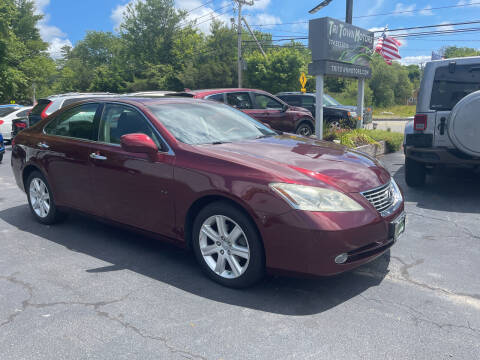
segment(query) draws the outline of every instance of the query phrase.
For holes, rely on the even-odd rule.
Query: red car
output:
[[[270,126],[271,128],[285,132],[306,136],[314,135],[315,122],[314,118],[309,110],[299,107],[291,106],[277,97],[267,92],[253,89],[236,88],[216,89],[188,91],[170,95],[181,96],[218,101],[229,105]]]
[[[224,285],[235,287],[249,286],[262,278],[265,270],[320,275],[331,275],[354,268],[379,256],[387,250],[404,230],[405,220],[402,194],[392,177],[375,159],[335,144],[292,135],[279,135],[266,126],[230,106],[210,101],[181,98],[110,98],[90,100],[68,106],[18,134],[12,148],[12,167],[18,186],[26,192],[32,215],[43,224],[52,224],[72,209],[105,219],[193,249],[200,265],[211,278]]]

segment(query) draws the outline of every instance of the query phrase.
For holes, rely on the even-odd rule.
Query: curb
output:
[[[384,141],[378,141],[378,143],[376,144],[370,144],[364,145],[354,148],[357,151],[359,151],[371,156],[372,157],[377,157],[385,154],[389,152],[388,151]]]

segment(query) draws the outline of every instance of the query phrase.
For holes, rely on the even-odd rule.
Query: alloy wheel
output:
[[[303,126],[298,130],[298,134],[302,136],[308,137],[308,136],[312,135],[312,131],[309,126]]]
[[[42,180],[38,178],[34,178],[30,183],[29,192],[31,205],[33,210],[34,210],[35,214],[41,218],[46,218],[50,211],[50,197],[48,189],[46,185]]]
[[[213,272],[222,277],[228,279],[234,279],[240,277],[248,268],[250,257],[250,250],[248,240],[242,228],[234,221],[228,217],[223,215],[213,215],[206,219],[200,228],[199,245],[201,253],[205,262]]]

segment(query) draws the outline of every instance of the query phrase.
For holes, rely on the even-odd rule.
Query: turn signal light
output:
[[[427,115],[425,114],[416,114],[414,118],[414,130],[418,131],[422,131],[426,130],[427,126]]]

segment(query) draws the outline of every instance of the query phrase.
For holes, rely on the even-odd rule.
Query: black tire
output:
[[[426,180],[426,169],[425,164],[414,160],[407,157],[405,161],[405,180],[408,186],[413,187],[420,187],[424,185]]]
[[[0,154],[0,164],[3,160],[3,158],[4,154],[2,154],[4,153]]]
[[[38,171],[33,171],[29,176],[27,180],[25,189],[27,194],[28,201],[30,209],[33,215],[37,221],[43,224],[50,225],[56,223],[65,219],[66,214],[62,212],[56,207],[53,194],[49,185],[44,176]],[[49,197],[49,209],[47,215],[43,217],[36,213],[32,204],[32,201],[30,193],[30,187],[32,182],[37,179],[45,184]]]
[[[299,135],[303,136],[308,137],[314,134],[314,129],[310,122],[304,121],[300,123],[296,130],[296,134]]]
[[[243,288],[251,286],[258,282],[264,277],[265,269],[265,259],[262,241],[254,223],[245,213],[227,202],[219,201],[208,205],[200,211],[194,221],[192,235],[192,246],[197,260],[200,266],[207,276],[216,282],[224,286],[235,288]],[[200,249],[200,237],[202,225],[214,215],[219,215],[227,217],[235,222],[241,229],[245,235],[249,249],[250,257],[243,273],[239,276],[235,278],[227,278],[220,275],[210,268]],[[225,271],[228,271],[229,264],[228,260],[224,260],[227,267]],[[213,257],[219,254],[213,254],[212,259],[217,262]],[[218,249],[223,250],[220,245]]]

